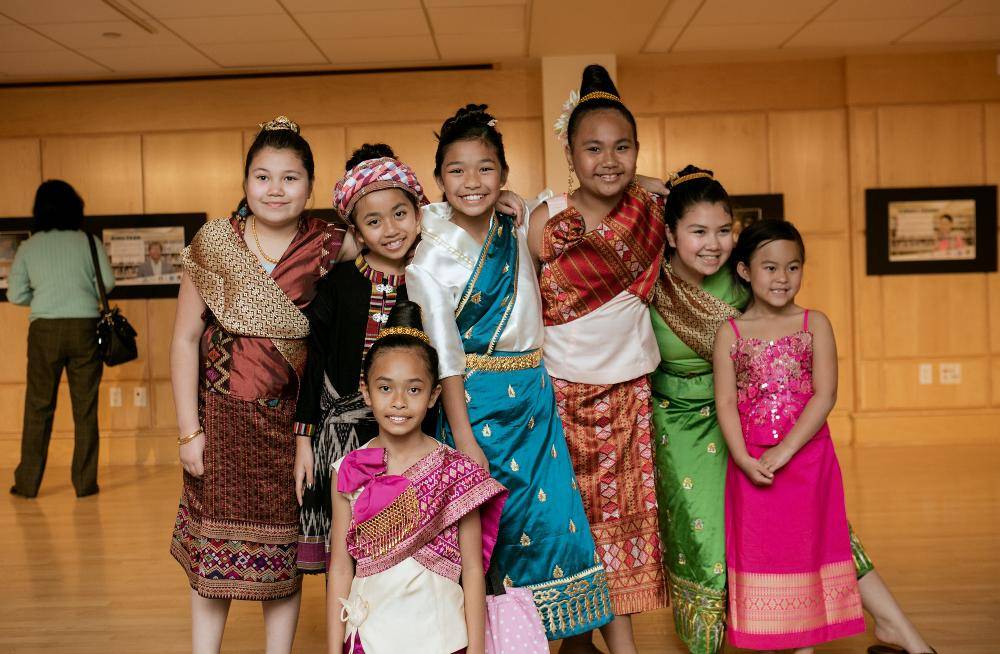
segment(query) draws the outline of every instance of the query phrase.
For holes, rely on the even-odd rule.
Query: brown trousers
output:
[[[75,432],[71,477],[77,495],[85,495],[97,491],[99,385],[102,374],[102,363],[98,357],[95,331],[97,319],[40,319],[32,320],[29,328],[27,377],[20,463],[15,472],[15,486],[18,492],[27,496],[37,496],[45,468],[60,380],[65,367],[69,385]]]

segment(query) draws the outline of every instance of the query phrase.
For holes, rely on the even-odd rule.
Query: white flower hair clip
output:
[[[554,125],[554,130],[557,137],[560,142],[565,145],[568,143],[568,128],[570,116],[580,100],[580,96],[578,90],[572,90],[567,100],[563,105],[563,112],[556,121]]]
[[[487,122],[487,126],[492,127],[496,127],[496,126],[498,122],[496,118],[493,118]]]

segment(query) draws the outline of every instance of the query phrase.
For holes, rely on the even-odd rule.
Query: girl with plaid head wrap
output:
[[[298,399],[294,427],[297,442],[295,470],[296,492],[301,505],[298,556],[298,568],[307,574],[327,571],[331,517],[330,471],[332,463],[371,439],[378,429],[362,398],[359,387],[363,357],[377,337],[394,305],[407,299],[404,271],[406,260],[419,234],[420,207],[427,204],[423,188],[410,167],[396,159],[392,149],[386,144],[364,144],[347,163],[345,176],[335,185],[333,201],[342,220],[353,225],[358,242],[365,249],[356,259],[338,264],[317,285],[317,295],[305,313],[310,325],[307,362]]]

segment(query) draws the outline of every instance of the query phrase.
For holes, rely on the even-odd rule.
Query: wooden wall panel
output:
[[[959,105],[883,107],[878,110],[878,147],[880,184],[884,187],[905,186],[944,186],[982,183],[984,166],[983,142],[984,134],[982,105]]]
[[[652,177],[665,178],[670,171],[665,169],[663,162],[663,129],[662,120],[659,116],[648,117],[636,116],[638,137],[640,146],[637,164],[637,173]]]
[[[498,126],[503,136],[505,153],[510,170],[506,187],[527,199],[533,198],[545,187],[544,156],[542,139],[555,137],[544,129],[540,119],[527,119],[525,120],[504,120]]]
[[[846,232],[849,225],[847,130],[845,111],[841,109],[803,112],[773,112],[768,115],[769,161],[771,191],[784,193],[785,214],[802,232]]]
[[[805,234],[804,239],[807,251],[807,262],[804,268],[803,285],[796,302],[803,307],[819,309],[829,317],[837,340],[840,357],[852,357],[854,344],[850,278],[851,274],[850,249],[846,234],[841,236],[835,235]]]
[[[4,301],[0,306],[0,322],[3,326],[3,365],[0,365],[0,383],[24,383],[27,357],[27,337],[30,322],[28,318],[30,311],[27,307],[18,306]]]
[[[905,55],[863,55],[846,57],[846,102],[851,105],[874,104],[933,103],[994,100],[1000,99],[1000,78],[996,74],[996,50],[986,50],[977,52],[933,52]]]
[[[230,130],[214,132],[184,132],[142,135],[143,178],[146,213],[177,212],[207,212],[210,218],[228,217],[242,196],[243,145],[241,131]]]
[[[920,410],[950,408],[972,408],[985,407],[990,404],[990,372],[988,359],[981,357],[972,358],[958,357],[947,359],[932,359],[926,357],[921,360],[887,360],[882,363],[884,383],[885,409],[909,409]],[[961,384],[937,384],[940,363],[960,363],[962,368]],[[928,360],[934,364],[935,383],[928,385],[918,384],[919,364]]]
[[[175,431],[177,424],[171,384],[169,380],[154,380],[151,385],[151,390],[150,394],[153,402],[152,425],[155,429]]]
[[[711,169],[731,194],[767,193],[770,188],[767,160],[768,135],[767,116],[762,113],[744,113],[740,114],[719,114],[667,117],[664,122],[664,162],[667,170],[676,171],[689,164]]]
[[[412,168],[421,182],[429,199],[433,202],[440,200],[441,196],[434,181],[433,173],[436,144],[434,133],[441,125],[437,123],[425,122],[404,124],[395,123],[349,126],[347,130],[345,151],[350,152],[365,143],[387,143],[401,160]]]
[[[0,216],[31,216],[35,192],[42,180],[41,169],[41,152],[39,139],[29,138],[0,139],[0,212]]]
[[[850,207],[851,221],[851,236],[854,291],[854,309],[855,341],[858,358],[870,358],[881,356],[883,352],[883,337],[880,320],[872,320],[871,316],[881,316],[882,299],[880,277],[867,276],[865,257],[866,240],[864,236],[865,222],[864,189],[878,187],[878,133],[877,112],[872,109],[853,110],[849,112]]]
[[[345,164],[350,153],[346,151],[346,129],[340,126],[316,127],[303,127],[302,134],[308,141],[313,153],[315,165],[315,178],[313,192],[313,198],[308,206],[319,208],[328,208],[333,206],[332,197],[335,184],[343,177]]]
[[[985,122],[984,126],[985,136],[984,144],[985,154],[985,178],[984,183],[1000,186],[1000,103],[994,103],[985,105]],[[988,274],[988,297],[991,334],[991,352],[1000,354],[1000,273]],[[994,393],[1000,393],[1000,376],[994,375]]]
[[[883,301],[881,316],[885,337],[885,356],[890,357],[907,357],[985,354],[989,352],[985,275],[976,274],[950,275],[890,276],[882,277]]]
[[[155,299],[146,301],[147,320],[146,325],[146,340],[148,344],[148,353],[149,371],[151,379],[170,379],[170,350],[177,302],[173,299]]]
[[[139,135],[116,135],[111,136],[69,137],[46,138],[42,140],[42,162],[43,176],[47,179],[63,179],[72,185],[84,200],[86,213],[91,215],[110,214],[143,214],[141,143]]]

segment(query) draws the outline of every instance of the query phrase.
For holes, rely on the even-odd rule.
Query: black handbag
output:
[[[135,330],[127,320],[120,312],[118,306],[112,309],[109,305],[93,236],[86,233],[91,253],[101,302],[100,317],[96,331],[99,357],[106,366],[114,366],[134,360],[138,357],[136,338],[137,334]]]

